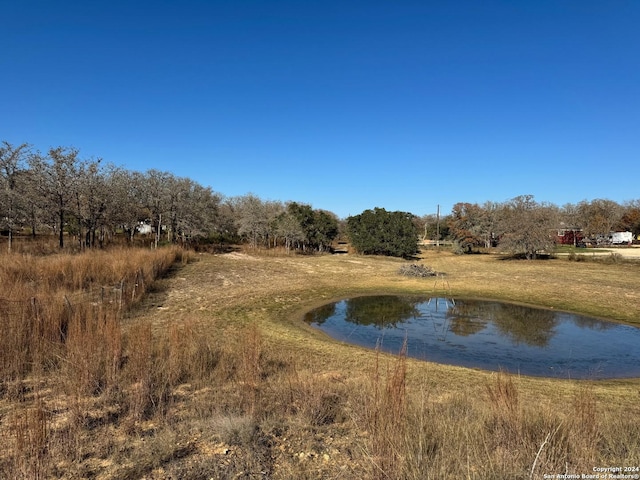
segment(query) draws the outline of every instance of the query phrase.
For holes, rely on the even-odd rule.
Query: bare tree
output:
[[[620,221],[623,213],[622,207],[616,202],[606,199],[596,199],[589,202],[585,201],[581,202],[578,206],[578,210],[581,221],[584,226],[585,235],[596,238],[599,237],[607,237],[609,234]]]
[[[203,187],[189,178],[179,178],[172,182],[170,200],[170,206],[171,228],[174,241],[180,239],[183,243],[195,237],[206,237],[216,230],[219,205],[222,197],[215,193],[208,187]]]
[[[108,209],[109,203],[114,202],[110,173],[116,168],[110,165],[102,166],[102,159],[79,162],[77,187],[74,193],[74,203],[79,231],[80,246],[96,247],[97,243],[96,233],[100,227],[105,227],[106,216]],[[86,233],[83,239],[83,227]],[[102,235],[100,241],[101,245],[103,241]]]
[[[288,252],[298,244],[304,241],[305,235],[298,219],[295,215],[288,210],[286,210],[277,217],[275,225],[275,232],[278,237],[284,240],[285,248]]]
[[[620,230],[631,231],[637,239],[640,234],[640,198],[639,200],[627,201],[623,206],[623,213],[618,225]]]
[[[27,166],[27,160],[30,153],[30,146],[25,143],[15,147],[4,140],[0,146],[0,183],[2,190],[2,197],[0,203],[0,219],[5,227],[8,231],[8,251],[11,252],[13,239],[14,231],[26,218],[23,208],[24,204],[22,194],[25,190],[25,185],[20,182],[24,179]]]
[[[42,193],[40,189],[42,182],[41,174],[32,168],[28,168],[21,172],[19,184],[21,205],[24,216],[24,225],[29,227],[31,236],[35,238],[42,227],[46,227],[52,231],[56,231],[55,225],[57,221]],[[31,165],[31,154],[27,161]]]
[[[42,157],[39,153],[30,158],[30,166],[34,173],[35,187],[46,208],[57,218],[57,230],[59,237],[59,247],[64,249],[64,233],[68,214],[72,208],[72,204],[78,183],[79,151],[74,148],[59,147],[50,149],[46,157]]]
[[[245,236],[249,241],[252,247],[256,248],[260,240],[266,239],[269,231],[269,220],[264,202],[252,193],[244,196],[236,198],[233,202],[238,231],[239,234]]]
[[[483,204],[483,213],[479,230],[479,233],[483,240],[487,248],[496,246],[496,231],[498,219],[498,213],[501,206],[497,203],[488,201]]]
[[[237,214],[233,199],[222,199],[218,205],[216,212],[216,220],[213,232],[212,232],[215,238],[222,243],[225,242],[234,242],[239,240],[238,225],[236,218]]]
[[[179,227],[183,241],[197,237],[208,237],[217,229],[218,223],[218,212],[222,196],[212,191],[211,187],[205,187],[190,181],[188,193],[184,206],[184,212],[180,218]]]
[[[498,226],[500,237],[499,247],[503,250],[515,254],[523,254],[526,259],[534,259],[543,250],[549,251],[553,249],[555,243],[553,233],[557,225],[557,208],[550,204],[537,203],[532,195],[524,195],[516,197],[502,205],[498,214]]]
[[[111,167],[109,174],[109,188],[111,195],[105,214],[105,223],[110,229],[121,228],[125,232],[128,243],[132,242],[141,222],[151,219],[150,211],[145,207],[146,199],[146,178],[144,174],[115,167]]]
[[[164,225],[163,222],[167,220],[167,213],[169,212],[171,199],[169,189],[170,181],[174,178],[173,174],[152,169],[148,171],[144,174],[144,186],[143,190],[144,206],[149,212],[151,221],[155,228],[155,246],[157,247],[160,239],[162,230]]]

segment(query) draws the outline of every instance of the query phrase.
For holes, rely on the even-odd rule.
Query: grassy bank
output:
[[[302,323],[301,316],[308,308],[351,295],[394,292],[429,294],[444,288],[450,295],[494,298],[574,311],[630,323],[640,321],[640,270],[637,264],[549,260],[538,262],[512,261],[489,255],[457,256],[431,250],[419,261],[446,275],[438,281],[399,276],[402,260],[351,256],[267,256],[242,253],[200,256],[198,261],[184,265],[170,277],[155,281],[149,293],[134,305],[111,334],[101,382],[70,382],[75,377],[90,379],[80,359],[93,357],[97,343],[68,341],[78,353],[70,361],[59,353],[40,367],[5,374],[0,392],[0,428],[8,446],[0,455],[0,478],[432,478],[542,478],[545,473],[592,473],[593,466],[640,465],[640,383],[636,380],[585,382],[519,377],[415,361],[400,355],[393,357],[336,342]]]

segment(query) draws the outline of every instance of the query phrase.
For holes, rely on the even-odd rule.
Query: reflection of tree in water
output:
[[[322,325],[327,319],[335,314],[336,303],[331,303],[318,308],[306,313],[304,317],[304,321],[308,323],[314,323],[320,325]]]
[[[398,323],[415,317],[419,315],[416,305],[421,301],[407,297],[389,296],[373,296],[371,297],[358,297],[347,300],[345,319],[346,321],[362,325],[372,325],[379,328],[390,327],[396,327]]]
[[[509,304],[503,304],[495,303],[492,309],[493,313],[493,320],[498,330],[504,335],[510,338],[516,343],[524,343],[532,346],[545,347],[549,342],[555,333],[553,328],[557,325],[556,313],[552,311],[541,309],[535,309],[527,307]]]
[[[455,334],[461,336],[469,336],[477,333],[486,328],[488,321],[485,316],[482,316],[478,310],[478,306],[472,303],[464,302],[459,302],[454,305],[450,306],[447,312],[447,317],[450,322],[449,330]]]
[[[578,326],[582,328],[588,328],[600,331],[607,330],[616,326],[617,325],[611,322],[607,322],[593,318],[578,316],[572,316],[574,323]]]
[[[493,322],[498,332],[517,344],[521,343],[544,348],[555,334],[554,329],[557,323],[556,312],[505,303],[467,300],[459,300],[453,305],[449,305],[446,316],[449,323],[448,330],[459,336],[470,336],[483,330],[489,322]],[[345,301],[344,321],[366,326],[371,325],[378,328],[397,327],[399,323],[420,316],[419,304],[423,303],[424,299],[388,295],[351,298]],[[336,315],[336,303],[330,303],[305,314],[305,322],[321,325],[329,318]],[[609,328],[602,321],[577,316],[575,324],[598,328]]]

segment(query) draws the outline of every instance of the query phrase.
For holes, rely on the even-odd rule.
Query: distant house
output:
[[[565,228],[557,230],[556,241],[557,244],[568,245],[577,245],[584,241],[584,236],[581,229],[575,228]]]
[[[139,223],[136,228],[137,232],[140,234],[144,235],[148,235],[152,233],[153,229],[151,225],[145,222],[139,222]]]

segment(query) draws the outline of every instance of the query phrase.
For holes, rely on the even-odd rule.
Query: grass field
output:
[[[640,466],[640,384],[639,380],[575,381],[521,377],[416,361],[401,355],[389,356],[334,341],[301,322],[304,311],[331,301],[361,294],[388,293],[430,294],[444,287],[451,295],[505,300],[577,312],[627,323],[640,323],[640,264],[614,258],[595,261],[548,260],[532,262],[511,260],[495,255],[455,256],[445,251],[427,250],[418,261],[445,275],[438,281],[398,276],[403,260],[349,255],[300,256],[248,251],[217,255],[202,254],[194,261],[184,260],[171,274],[146,285],[146,294],[131,305],[125,318],[117,317],[117,332],[106,313],[95,322],[102,330],[81,329],[83,342],[57,342],[55,356],[32,369],[6,360],[0,392],[0,435],[8,441],[0,456],[0,478],[282,478],[436,478],[544,478],[544,474],[593,474],[593,467]],[[98,348],[96,337],[108,339],[109,348]],[[39,346],[35,359],[48,358]],[[16,262],[2,258],[4,269]]]

